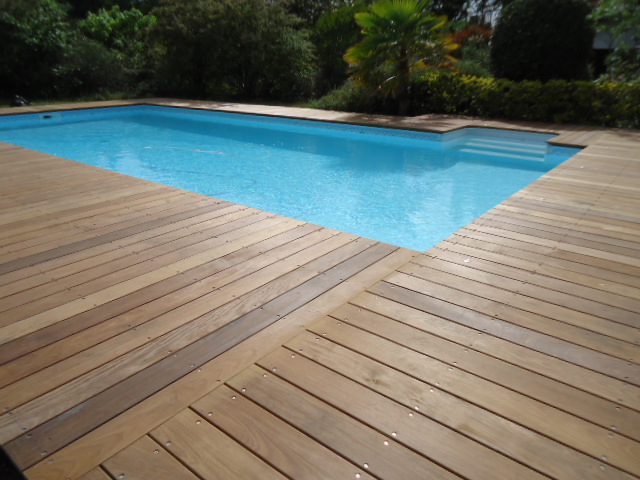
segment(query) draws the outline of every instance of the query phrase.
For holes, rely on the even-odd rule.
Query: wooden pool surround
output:
[[[0,109],[0,115],[131,104],[155,104],[443,132],[469,126],[553,132],[555,144],[585,147],[583,151],[425,253],[409,250],[6,144],[0,144],[0,444],[26,478],[102,480],[251,479],[640,479],[640,131],[431,116],[400,118],[282,107],[161,99]]]

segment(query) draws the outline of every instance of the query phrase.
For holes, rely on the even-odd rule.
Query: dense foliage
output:
[[[413,111],[416,115],[432,113],[462,115],[520,120],[591,124],[617,127],[640,128],[640,84],[555,80],[546,82],[532,81],[517,82],[505,79],[483,78],[442,71],[426,73],[415,85],[412,97]],[[385,96],[374,97],[366,91],[349,82],[340,89],[312,103],[313,107],[371,113],[394,113],[393,107]]]
[[[227,97],[287,100],[310,97],[313,91],[314,70],[315,60],[308,32],[299,28],[300,19],[288,13],[278,4],[267,3],[263,0],[171,0],[153,12],[157,17],[157,24],[152,34],[159,49],[158,86],[159,92],[196,97],[223,98]]]
[[[347,78],[347,65],[343,58],[343,54],[350,47],[359,41],[361,34],[361,29],[355,21],[355,14],[366,10],[366,5],[363,0],[350,5],[341,7],[335,10],[330,10],[324,13],[315,24],[312,38],[316,51],[318,62],[318,67],[316,87],[316,93],[323,94],[342,85]]]
[[[586,0],[516,0],[504,9],[494,30],[491,45],[491,62],[493,74],[497,77],[516,80],[587,79],[589,75],[589,63],[595,30],[589,17],[591,10]]]
[[[294,102],[326,95],[314,105],[359,111],[397,113],[400,103],[415,113],[447,113],[638,127],[638,105],[640,13],[636,0],[600,0],[587,20],[588,0],[0,0],[0,97],[5,105],[16,94],[47,102],[58,97],[91,99],[164,95],[181,97],[278,102]],[[586,57],[592,33],[590,21],[611,35],[612,50],[606,61],[607,73],[594,83],[558,81],[552,78],[586,77]],[[496,75],[521,81],[491,78],[490,45],[508,47],[503,56],[503,70],[495,70]],[[531,7],[511,25],[507,35],[500,31],[523,5]],[[451,74],[433,67],[449,61],[449,53],[457,59]],[[448,36],[462,48],[447,52]],[[394,17],[409,5],[411,13]],[[348,50],[352,71],[343,57]],[[582,39],[578,51],[573,40]],[[498,29],[491,31],[498,18]]]
[[[596,23],[598,29],[609,33],[611,40],[611,51],[606,60],[607,72],[605,80],[614,81],[640,81],[640,8],[637,0],[601,0],[593,12],[592,17]]]
[[[427,9],[428,2],[416,0],[380,0],[371,6],[371,10],[355,14],[356,21],[362,28],[363,39],[348,50],[344,57],[350,65],[351,79],[365,88],[397,100],[400,114],[405,114],[408,108],[412,78],[418,71],[450,65],[454,60],[450,53],[458,47],[450,37],[440,32],[446,23],[446,17],[436,16]]]
[[[63,88],[66,82],[64,70],[66,47],[70,43],[71,31],[66,16],[66,11],[54,0],[25,1],[17,0],[2,1],[0,12],[0,82],[0,94],[10,94],[19,93],[31,95],[35,92],[45,95],[54,95]]]

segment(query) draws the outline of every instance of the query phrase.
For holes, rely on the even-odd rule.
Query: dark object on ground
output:
[[[19,95],[15,95],[10,104],[11,107],[27,106],[31,105],[31,102]]]
[[[5,452],[0,447],[0,477],[4,480],[24,480],[24,477],[7,456]]]

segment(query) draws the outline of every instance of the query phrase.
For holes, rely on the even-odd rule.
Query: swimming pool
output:
[[[431,133],[336,124],[320,122],[145,105],[8,116],[0,117],[0,141],[9,143],[160,183],[173,186],[423,252],[470,222],[578,151],[574,149],[549,146],[546,142],[552,135],[513,133],[475,129],[443,135]]]

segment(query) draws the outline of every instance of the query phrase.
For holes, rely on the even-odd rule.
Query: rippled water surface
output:
[[[358,127],[354,128],[275,119],[234,114],[208,113],[157,107],[133,107],[77,113],[23,116],[18,123],[5,118],[0,125],[0,140],[129,175],[154,181],[397,245],[424,251],[450,235],[534,180],[575,152],[570,151],[541,162],[520,161],[485,155],[475,155],[445,148],[437,135]]]

